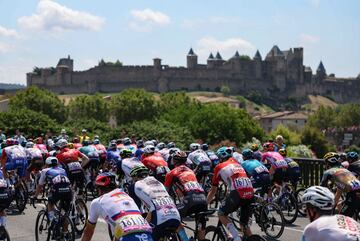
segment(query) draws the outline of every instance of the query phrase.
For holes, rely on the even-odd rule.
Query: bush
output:
[[[310,127],[305,127],[305,128],[302,134],[301,139],[302,143],[309,145],[310,148],[315,154],[318,158],[322,158],[331,148],[331,147],[328,143],[323,133],[318,129]]]
[[[15,96],[10,99],[9,105],[10,109],[15,110],[24,109],[28,109],[44,114],[57,121],[61,123],[65,121],[67,117],[67,112],[63,102],[58,98],[56,94],[47,90],[41,89],[35,86],[32,86],[24,90],[18,92]]]
[[[224,84],[221,88],[220,92],[221,90],[221,92],[224,96],[228,96],[230,94],[230,90],[229,86],[225,85]]]
[[[303,145],[299,145],[295,146],[289,146],[285,149],[287,149],[287,156],[289,157],[308,158],[312,158],[312,153],[310,149],[307,146]]]
[[[257,144],[259,148],[260,151],[264,150],[263,149],[261,141],[254,137],[252,137],[251,141],[245,143],[242,147],[242,149],[251,149],[251,147],[253,144]]]
[[[59,131],[59,127],[57,123],[46,115],[27,109],[18,109],[16,110],[11,110],[4,112],[0,112],[0,121],[1,125],[7,128],[9,134],[15,134],[16,129],[19,129],[27,135],[35,136],[39,136],[43,133],[46,133],[47,130],[55,131]]]
[[[103,97],[97,94],[98,95],[84,95],[76,97],[75,99],[71,100],[68,107],[69,111],[69,119],[95,119],[101,122],[109,122],[109,105],[107,101],[103,99]]]
[[[346,149],[345,152],[349,152],[354,151],[360,154],[360,147],[359,147],[355,145],[352,145]]]
[[[277,135],[282,135],[284,139],[284,143],[288,145],[299,145],[301,142],[301,135],[293,131],[286,127],[281,124],[279,125],[278,125],[276,129],[270,133],[270,137],[274,140]]]
[[[67,130],[67,134],[71,136],[81,135],[80,131],[85,128],[90,135],[92,137],[95,135],[99,135],[101,140],[105,143],[105,142],[109,141],[110,137],[110,132],[112,132],[113,131],[110,126],[103,122],[90,118],[91,119],[76,119],[68,120],[67,122],[63,123]]]

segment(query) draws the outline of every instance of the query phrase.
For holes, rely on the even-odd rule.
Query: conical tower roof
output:
[[[268,57],[272,58],[270,57],[275,57],[284,56],[283,52],[281,51],[277,45],[274,45],[270,51],[267,55],[266,57],[268,58]]]
[[[238,51],[236,51],[233,57],[232,58],[232,59],[236,59],[240,58],[240,55]]]
[[[317,69],[317,73],[318,72],[326,73],[326,70],[322,62],[321,60]]]
[[[214,60],[214,57],[212,53],[211,52],[208,58],[208,60]]]
[[[255,59],[260,59],[261,61],[262,57],[260,53],[259,50],[257,50],[255,55],[254,58]]]
[[[223,60],[222,57],[218,51],[215,58],[217,59],[215,60]]]
[[[196,54],[194,52],[192,48],[190,48],[188,55],[191,55],[196,56]]]

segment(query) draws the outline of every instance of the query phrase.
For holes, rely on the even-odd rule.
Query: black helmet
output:
[[[176,151],[172,156],[172,158],[174,165],[180,165],[186,162],[187,160],[187,156],[185,152],[183,151]]]

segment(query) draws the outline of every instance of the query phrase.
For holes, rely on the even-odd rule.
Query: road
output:
[[[28,205],[23,214],[8,214],[7,228],[10,235],[12,241],[31,241],[35,240],[35,223],[37,214],[41,208],[41,203],[36,210],[29,205]],[[304,228],[309,222],[307,218],[300,217],[299,216],[294,225],[286,226],[284,233],[278,240],[281,241],[294,241],[301,240],[302,232]],[[109,240],[107,228],[106,224],[100,219],[96,227],[95,234],[92,240],[97,241],[104,241]],[[262,234],[257,224],[255,222],[252,226],[253,232],[257,234]],[[211,216],[208,225],[217,225],[217,219],[215,216]],[[194,222],[192,221],[185,221],[190,226],[192,226]],[[266,239],[270,241],[274,239]]]

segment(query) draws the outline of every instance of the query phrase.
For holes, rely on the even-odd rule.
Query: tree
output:
[[[229,86],[225,85],[224,84],[221,88],[220,92],[221,90],[221,92],[224,96],[228,96],[230,94],[230,90]]]
[[[59,127],[57,123],[46,115],[29,109],[18,109],[14,110],[10,110],[5,112],[0,112],[0,122],[2,126],[6,126],[11,134],[14,134],[16,129],[19,129],[29,135],[38,136],[42,133],[44,133],[48,130],[54,131],[58,131]]]
[[[158,105],[159,105],[159,109],[163,112],[165,112],[179,108],[179,107],[184,106],[189,107],[189,106],[197,103],[198,102],[192,99],[184,92],[173,92],[171,93],[164,93],[160,95],[160,99]]]
[[[109,103],[105,100],[100,95],[96,94],[97,95],[85,95],[79,96],[72,100],[70,102],[68,106],[69,114],[69,119],[94,119],[101,122],[109,122]]]
[[[301,139],[302,143],[309,145],[310,149],[315,152],[315,153],[318,158],[322,158],[330,149],[331,148],[326,139],[323,133],[318,129],[312,127],[306,126],[302,134]]]
[[[18,92],[15,96],[13,96],[10,100],[9,106],[11,110],[26,109],[32,110],[46,115],[60,123],[64,122],[67,117],[67,112],[63,102],[54,93],[44,89],[40,89],[36,86],[32,86],[28,88]]]
[[[276,129],[270,133],[270,135],[271,139],[275,139],[277,135],[282,135],[285,140],[283,141],[288,145],[299,145],[301,142],[301,136],[299,133],[292,131],[288,128],[281,124],[279,125],[278,125]]]
[[[336,122],[337,126],[342,127],[349,127],[353,126],[360,125],[360,104],[344,104],[346,105],[342,105],[337,108]]]
[[[83,129],[86,129],[88,133],[92,136],[95,135],[99,135],[103,143],[107,143],[110,139],[111,133],[113,131],[108,124],[99,121],[92,118],[87,118],[89,119],[73,119],[69,120],[64,123],[64,126],[66,126],[67,132],[68,134],[73,135],[80,135],[79,131]]]
[[[157,116],[158,112],[157,104],[153,95],[150,93],[142,89],[128,89],[123,91],[119,94],[112,97],[111,104],[111,108],[110,106],[112,112],[115,116],[117,120],[118,124],[129,123],[127,122],[146,120],[154,119]]]

